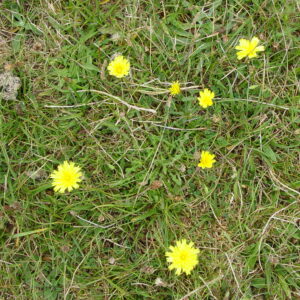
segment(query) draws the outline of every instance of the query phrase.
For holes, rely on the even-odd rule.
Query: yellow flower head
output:
[[[169,90],[171,94],[172,95],[176,95],[180,93],[181,92],[180,85],[178,81],[174,82],[172,82],[171,87],[170,86]]]
[[[170,251],[165,254],[167,258],[167,261],[171,263],[171,265],[169,265],[169,270],[177,269],[175,275],[179,275],[183,272],[185,272],[188,276],[198,263],[198,259],[197,254],[198,256],[199,251],[198,249],[194,247],[194,243],[192,242],[191,241],[188,245],[185,239],[176,242],[176,246],[171,246],[169,247]]]
[[[67,189],[69,192],[73,189],[75,189],[79,187],[78,183],[81,182],[81,178],[82,174],[80,167],[74,166],[76,165],[72,162],[64,161],[64,163],[59,165],[57,170],[53,171],[53,173],[49,176],[54,179],[53,180],[52,185],[54,186],[54,190],[55,192],[64,193]]]
[[[251,40],[241,39],[239,41],[239,45],[235,47],[236,50],[240,50],[237,53],[237,58],[240,60],[244,58],[245,57],[254,58],[252,57],[257,57],[257,52],[264,51],[266,47],[262,46],[258,46],[259,42],[260,42],[258,38],[257,37],[253,37]]]
[[[216,94],[208,89],[204,89],[203,91],[200,91],[200,96],[198,98],[199,102],[200,103],[198,104],[204,108],[208,108],[206,107],[211,106],[213,105],[213,101],[212,101]]]
[[[118,78],[121,78],[128,75],[129,73],[130,67],[130,63],[127,59],[120,55],[120,56],[115,57],[109,64],[107,68],[109,72],[109,74]]]
[[[215,155],[210,153],[211,152],[206,151],[202,151],[201,154],[201,158],[199,163],[198,166],[199,167],[204,168],[202,169],[208,168],[212,168],[213,163],[214,163],[217,161],[213,158],[215,158]]]

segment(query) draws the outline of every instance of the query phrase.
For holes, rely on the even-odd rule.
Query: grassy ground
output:
[[[0,290],[1,299],[261,299],[300,299],[299,170],[299,81],[299,5],[296,0],[159,1],[155,0],[102,1],[6,0],[0,2],[0,69],[11,69],[22,81],[17,101],[1,100],[1,144],[0,186],[2,193],[0,220],[1,231]],[[199,264],[190,276],[177,276],[168,270],[164,253],[169,245],[182,238],[192,240],[201,251]],[[49,174],[64,160],[72,160],[82,167],[85,177],[80,189],[64,195],[53,194]],[[234,48],[240,37],[249,38],[256,35],[267,49],[258,59],[238,61]],[[116,52],[129,58],[132,66],[131,76],[121,81],[108,75],[106,65]],[[218,97],[214,106],[204,111],[197,103],[198,90],[205,87],[212,89]],[[204,170],[196,168],[201,150],[208,150],[216,154],[217,162],[213,169]],[[185,87],[196,86],[173,98],[163,91],[176,79]],[[129,108],[110,96],[116,96],[133,105],[156,110],[156,114]],[[78,91],[91,89],[101,90],[109,95]]]

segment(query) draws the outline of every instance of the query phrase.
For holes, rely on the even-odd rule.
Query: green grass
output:
[[[0,224],[0,294],[2,299],[178,299],[190,294],[189,299],[300,299],[299,172],[299,64],[299,4],[292,0],[163,1],[153,0],[110,1],[103,5],[99,1],[5,0],[0,3],[0,69],[10,67],[22,82],[17,101],[1,101],[0,177],[1,199]],[[190,276],[177,276],[168,270],[164,253],[169,245],[182,238],[192,240],[201,251],[199,264]],[[82,167],[85,177],[80,189],[64,195],[53,194],[49,174],[64,160],[72,160]],[[240,37],[250,38],[255,35],[261,39],[267,50],[257,59],[238,61],[234,48]],[[121,53],[131,60],[132,75],[122,80],[109,76],[105,68],[114,53]],[[218,95],[215,105],[205,110],[196,101],[200,88],[211,88]],[[197,169],[199,154],[203,149],[216,153],[217,161],[214,168],[207,170]],[[159,93],[177,79],[184,86],[198,86],[170,99],[169,95]],[[157,114],[130,109],[109,96],[77,91],[95,89],[119,97],[131,105],[157,110]],[[154,284],[158,277],[164,283]]]

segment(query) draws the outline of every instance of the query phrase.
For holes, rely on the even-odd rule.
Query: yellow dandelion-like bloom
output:
[[[176,269],[175,275],[179,275],[183,272],[185,272],[188,276],[198,263],[198,257],[199,251],[198,249],[194,247],[194,243],[193,242],[187,243],[185,239],[184,239],[180,241],[177,241],[175,246],[171,246],[169,247],[170,251],[165,254],[167,258],[167,262],[171,263],[168,268],[171,270]]]
[[[199,105],[203,107],[204,108],[208,108],[206,107],[211,106],[213,105],[213,101],[212,101],[215,96],[215,93],[206,88],[202,91],[200,91],[200,96],[197,98],[199,102]]]
[[[54,190],[55,192],[64,193],[67,189],[69,192],[79,187],[79,182],[81,182],[82,173],[80,167],[74,166],[76,165],[72,162],[64,161],[63,164],[59,165],[57,170],[53,171],[53,173],[49,176],[54,179],[53,180],[52,185],[54,186]]]
[[[258,45],[260,41],[257,37],[253,37],[251,40],[241,39],[239,41],[239,45],[235,47],[236,50],[240,50],[237,53],[237,57],[239,61],[245,57],[247,57],[252,58],[257,57],[257,52],[264,51],[266,47],[262,46],[258,46]]]
[[[215,158],[215,155],[210,153],[211,152],[206,151],[202,151],[201,153],[201,157],[200,162],[199,161],[198,167],[201,167],[203,169],[208,168],[212,168],[213,164],[217,161],[213,158]]]
[[[180,93],[181,91],[179,81],[174,81],[176,82],[172,82],[171,87],[170,86],[169,90],[171,94],[172,95],[176,95]]]
[[[107,69],[109,72],[109,74],[118,78],[121,78],[128,75],[130,70],[130,63],[127,59],[120,55],[120,56],[115,57],[109,64],[107,68]]]

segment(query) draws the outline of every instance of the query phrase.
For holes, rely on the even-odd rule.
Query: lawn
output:
[[[300,55],[299,18],[300,8],[298,0],[170,0],[166,1],[152,0],[2,0],[0,4],[0,73],[15,77],[20,82],[16,98],[6,99],[1,88],[0,151],[0,179],[1,199],[0,222],[0,299],[92,299],[154,299],[247,300],[300,299],[300,176],[299,59]],[[193,242],[199,251],[199,262],[190,275],[176,275],[174,270],[169,270],[165,254],[169,247],[182,239]],[[63,161],[72,161],[81,168],[83,175],[79,188],[65,193],[54,192],[50,175]],[[238,60],[236,47],[242,37],[249,40],[256,36],[265,48],[257,57]],[[122,55],[131,62],[130,74],[122,78],[111,76],[106,68],[116,55]],[[200,107],[197,98],[205,87],[215,93],[214,105],[206,108]],[[212,168],[203,169],[197,166],[203,150],[214,153],[216,161]],[[173,81],[179,81],[182,93],[172,96],[168,90]]]

